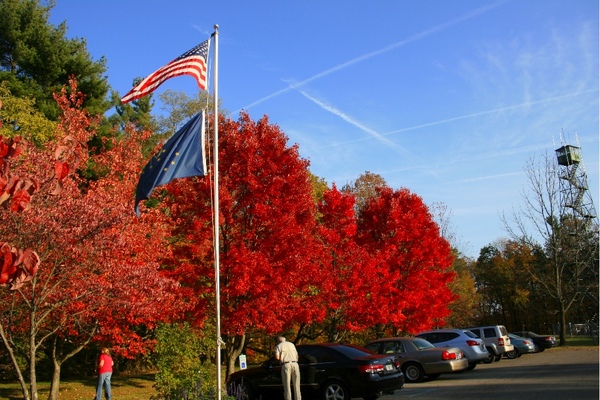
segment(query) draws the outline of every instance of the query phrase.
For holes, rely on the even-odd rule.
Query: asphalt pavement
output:
[[[403,389],[397,391],[392,395],[381,396],[379,400],[417,399],[422,400],[446,400],[450,399],[465,400],[550,400],[599,400],[599,347],[557,347],[540,353],[524,355],[514,360],[506,359],[490,364],[479,364],[474,370],[451,374],[443,374],[436,380],[405,384]]]

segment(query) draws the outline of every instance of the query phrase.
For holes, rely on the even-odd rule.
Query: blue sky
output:
[[[123,96],[131,87],[134,78],[147,75],[209,37],[215,24],[219,24],[219,98],[235,120],[243,108],[255,121],[265,114],[288,135],[290,144],[298,143],[301,156],[311,161],[311,172],[340,187],[367,171],[382,175],[392,188],[406,187],[423,198],[426,203],[443,202],[449,209],[462,252],[476,257],[482,247],[506,236],[499,215],[521,205],[527,185],[523,169],[528,160],[561,147],[561,131],[568,144],[580,145],[594,203],[598,210],[599,96],[598,0],[525,0],[503,1],[466,0],[298,1],[261,1],[59,0],[51,13],[51,23],[67,22],[69,37],[85,38],[93,58],[107,57],[109,85]],[[194,96],[198,90],[191,76],[170,79],[157,90],[156,95],[169,88]]]

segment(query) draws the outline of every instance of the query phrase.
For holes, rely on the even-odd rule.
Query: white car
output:
[[[472,332],[459,329],[439,329],[435,330],[421,332],[415,335],[428,341],[438,347],[456,347],[462,350],[469,363],[468,369],[471,370],[475,368],[477,364],[489,358],[489,354],[482,340],[476,337]]]

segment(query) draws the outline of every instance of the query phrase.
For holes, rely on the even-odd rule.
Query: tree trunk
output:
[[[59,400],[60,396],[59,390],[60,384],[61,367],[63,363],[78,353],[89,344],[96,332],[98,327],[97,320],[88,335],[87,339],[74,348],[68,353],[65,356],[61,350],[63,348],[62,343],[57,336],[54,336],[54,340],[52,342],[52,359],[54,367],[48,400]]]
[[[23,392],[23,400],[30,400],[30,396],[27,387],[12,348],[5,333],[4,328],[2,324],[0,324],[0,336],[1,336],[6,349],[9,354],[17,375],[20,384]]]
[[[228,376],[235,371],[235,365],[237,357],[241,354],[245,344],[245,334],[243,335],[238,335],[234,336],[228,340],[227,347],[227,361],[226,376]]]
[[[36,345],[35,341],[36,337],[34,312],[31,312],[31,320],[29,344],[29,362],[30,384],[30,391],[32,400],[38,400],[37,384],[36,369]]]
[[[48,400],[59,400],[60,396],[59,390],[60,386],[61,363],[55,359],[53,360],[54,368],[51,383],[49,397],[48,395]]]
[[[560,346],[565,346],[566,344],[566,310],[563,302],[561,301],[559,302],[560,306]]]

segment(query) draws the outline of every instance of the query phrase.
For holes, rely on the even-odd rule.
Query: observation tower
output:
[[[583,163],[580,146],[564,145],[555,150],[559,167],[559,187],[564,206],[571,211],[573,217],[577,219],[582,219],[591,223],[597,216],[587,181],[587,175]]]

